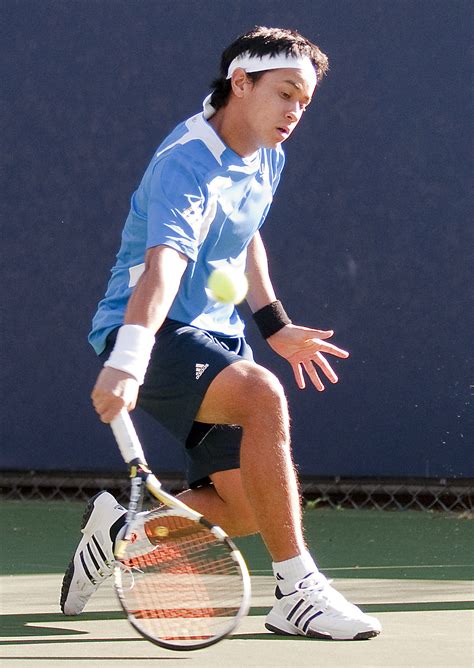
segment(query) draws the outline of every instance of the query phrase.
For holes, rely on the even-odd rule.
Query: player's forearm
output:
[[[253,313],[276,300],[275,292],[270,278],[268,264],[267,256],[263,242],[259,233],[257,232],[249,245],[247,257],[247,263],[246,270],[249,283],[249,290],[247,294],[247,301]]]
[[[145,270],[140,278],[128,304],[123,327],[119,328],[113,351],[104,366],[126,373],[137,381],[139,385],[143,384],[155,340],[155,334],[162,324],[178,291],[179,285],[187,263],[187,258],[169,247],[161,246],[148,251],[145,262]],[[97,402],[101,394],[97,384],[93,394]],[[106,419],[113,419],[114,411],[105,414]],[[107,397],[111,394],[106,392]]]
[[[159,329],[167,315],[179,288],[181,279],[187,264],[187,258],[173,249],[162,246],[150,250],[147,254],[144,272],[140,278],[128,304],[125,316],[124,324],[134,324],[143,326],[155,332]]]

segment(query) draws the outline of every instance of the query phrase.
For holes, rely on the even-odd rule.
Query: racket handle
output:
[[[120,413],[111,423],[112,430],[125,463],[130,464],[133,460],[138,459],[143,464],[147,464],[145,456],[140,442],[129,414],[125,408]]]

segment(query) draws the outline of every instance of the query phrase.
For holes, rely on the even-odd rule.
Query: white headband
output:
[[[252,56],[246,52],[236,57],[230,64],[228,70],[227,79],[230,79],[234,71],[238,68],[242,68],[247,72],[254,72],[287,68],[300,69],[304,70],[317,78],[315,69],[311,61],[307,56],[301,57],[293,56],[289,56],[283,53],[272,55],[268,54],[260,56]]]

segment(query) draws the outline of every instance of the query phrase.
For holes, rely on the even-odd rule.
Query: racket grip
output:
[[[143,464],[147,464],[142,447],[127,409],[123,409],[120,413],[111,423],[112,430],[125,463],[130,464],[133,460],[138,459]]]

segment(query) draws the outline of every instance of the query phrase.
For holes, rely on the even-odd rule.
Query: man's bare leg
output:
[[[302,529],[301,510],[297,481],[290,450],[289,421],[286,399],[280,384],[270,372],[250,362],[242,361],[229,366],[220,373],[211,384],[197,417],[202,422],[240,424],[243,428],[241,451],[241,470],[242,488],[255,515],[257,525],[271,555],[276,583],[274,604],[266,619],[266,628],[272,632],[293,635],[299,634],[338,639],[363,639],[376,636],[382,630],[379,621],[367,615],[344,599],[318,570],[317,566],[305,546]],[[211,496],[207,502],[214,503]]]
[[[213,523],[221,527],[232,537],[250,535],[258,532],[259,528],[251,505],[243,488],[240,469],[233,469],[216,473],[210,476],[214,485],[193,489],[189,489],[178,495],[182,501],[203,515]]]
[[[289,423],[287,404],[283,389],[275,376],[261,366],[244,360],[228,366],[212,381],[195,420],[208,423],[237,424],[243,428],[241,448],[241,474],[243,487],[249,503],[254,512],[258,528],[274,562],[285,561],[303,552],[305,548],[302,530],[300,498],[290,450]],[[207,502],[213,503],[212,498],[208,497]],[[209,508],[209,516],[214,512]]]

